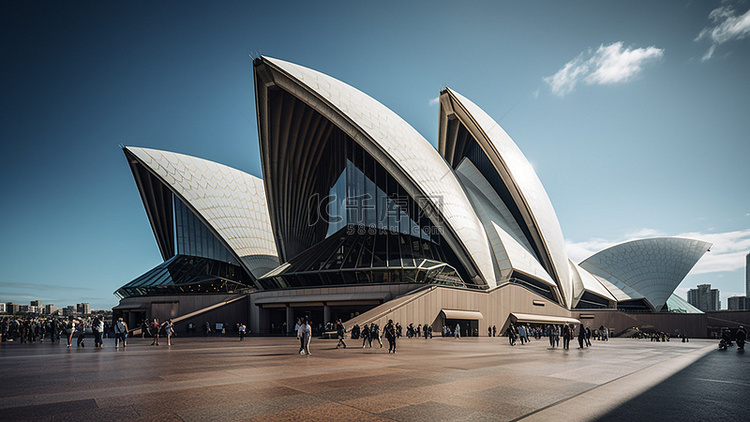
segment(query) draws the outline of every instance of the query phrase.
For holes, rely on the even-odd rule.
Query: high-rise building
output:
[[[39,308],[41,308],[43,305],[41,300],[33,300],[35,301],[30,301],[30,306],[35,306]]]
[[[12,315],[18,312],[19,308],[18,310],[19,305],[14,303],[15,302],[7,302],[6,305],[6,313]]]
[[[0,314],[5,314],[6,312],[6,303],[0,302]]]
[[[746,296],[735,296],[728,298],[727,303],[728,310],[733,311],[739,311],[750,310],[750,299]]]
[[[77,312],[81,314],[86,315],[90,314],[90,307],[89,303],[81,303],[77,304]]]
[[[716,311],[720,310],[720,295],[718,289],[712,289],[710,284],[698,285],[695,289],[690,289],[688,292],[688,303],[703,311]]]
[[[44,314],[52,315],[53,314],[60,309],[53,305],[55,304],[46,304],[48,305],[44,305]]]

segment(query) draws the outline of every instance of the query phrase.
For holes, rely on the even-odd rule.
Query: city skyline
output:
[[[300,2],[279,6],[234,4],[224,7],[187,1],[178,7],[140,3],[117,5],[8,2],[2,6],[4,73],[3,153],[12,159],[1,170],[8,203],[0,216],[3,231],[0,300],[6,302],[89,303],[98,310],[116,305],[115,290],[161,261],[158,249],[119,144],[142,146],[199,156],[261,177],[251,57],[261,53],[313,68],[356,86],[396,112],[434,145],[437,141],[437,95],[446,85],[471,97],[507,131],[534,166],[555,207],[571,258],[577,262],[611,245],[640,237],[683,236],[714,243],[676,291],[682,298],[695,285],[711,283],[725,298],[744,294],[743,272],[750,245],[750,199],[744,194],[750,173],[742,158],[750,156],[750,122],[744,117],[750,101],[750,85],[744,70],[750,67],[750,16],[747,2],[602,4],[590,1],[574,8],[548,1],[536,7],[488,1],[457,9],[450,3],[355,5],[343,2],[324,9]]]

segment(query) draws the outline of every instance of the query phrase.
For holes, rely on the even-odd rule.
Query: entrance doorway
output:
[[[463,337],[475,337],[479,335],[478,328],[479,324],[478,320],[452,319],[444,319],[444,324],[451,328],[451,333],[455,334],[456,325],[460,327],[461,335]]]

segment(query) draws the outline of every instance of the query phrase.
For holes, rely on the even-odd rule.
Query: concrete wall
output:
[[[175,324],[175,330],[178,335],[184,334],[191,335],[203,335],[203,325],[208,321],[213,331],[212,335],[217,335],[221,333],[215,330],[216,323],[228,323],[230,326],[225,335],[238,335],[236,328],[238,322],[248,323],[248,305],[249,299],[246,297],[237,301],[199,314],[181,321]],[[195,328],[193,332],[188,332],[188,326],[192,323]]]
[[[414,297],[400,302],[394,306],[387,303],[347,323],[348,328],[354,325],[373,322],[383,327],[390,318],[405,327],[410,323],[417,325],[426,323],[432,325],[434,334],[439,335],[444,322],[439,312],[444,309],[480,312],[484,318],[478,321],[479,336],[486,336],[488,327],[496,326],[498,332],[502,332],[509,320],[510,313],[519,313],[565,317],[570,317],[571,312],[549,300],[543,298],[518,285],[507,284],[490,291],[475,291],[439,286],[433,286],[427,290],[413,293]]]
[[[658,331],[668,333],[672,335],[683,334],[695,338],[707,338],[707,319],[706,314],[648,313],[627,313],[616,310],[574,310],[573,317],[581,320],[583,324],[595,328],[604,326],[610,329],[615,335],[621,333],[630,328],[635,327],[647,331]]]
[[[151,320],[157,318],[161,321],[172,318],[173,319],[178,317],[210,306],[237,297],[237,294],[193,294],[189,295],[176,295],[154,296],[133,297],[122,299],[118,306],[128,307],[129,308],[120,310],[114,309],[115,316],[124,315],[130,329],[135,329],[140,327],[141,319],[144,318]],[[239,315],[247,312],[244,309]],[[175,329],[180,329],[179,324]]]

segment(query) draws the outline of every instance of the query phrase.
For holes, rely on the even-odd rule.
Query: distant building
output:
[[[6,305],[6,313],[12,315],[18,312],[19,311],[18,309],[19,305],[14,303],[15,302],[7,302]]]
[[[716,311],[720,310],[720,295],[718,289],[712,289],[710,284],[697,285],[697,288],[688,290],[688,303],[703,311]]]
[[[4,303],[0,302],[0,314],[5,314],[6,312],[6,303]]]
[[[76,307],[71,305],[70,305],[63,309],[63,316],[72,316],[76,314]]]
[[[29,311],[30,305],[17,305],[17,313],[28,313]]]
[[[30,301],[30,306],[34,306],[39,308],[41,309],[43,305],[41,300],[35,300],[34,301]]]
[[[734,296],[729,298],[728,298],[727,302],[728,310],[733,311],[739,311],[750,310],[750,298],[746,296]]]
[[[90,314],[90,304],[88,303],[79,303],[81,304],[77,304],[77,312],[81,314],[86,315]]]
[[[51,315],[58,311],[60,309],[52,304],[46,304],[48,305],[44,305],[44,314]]]

